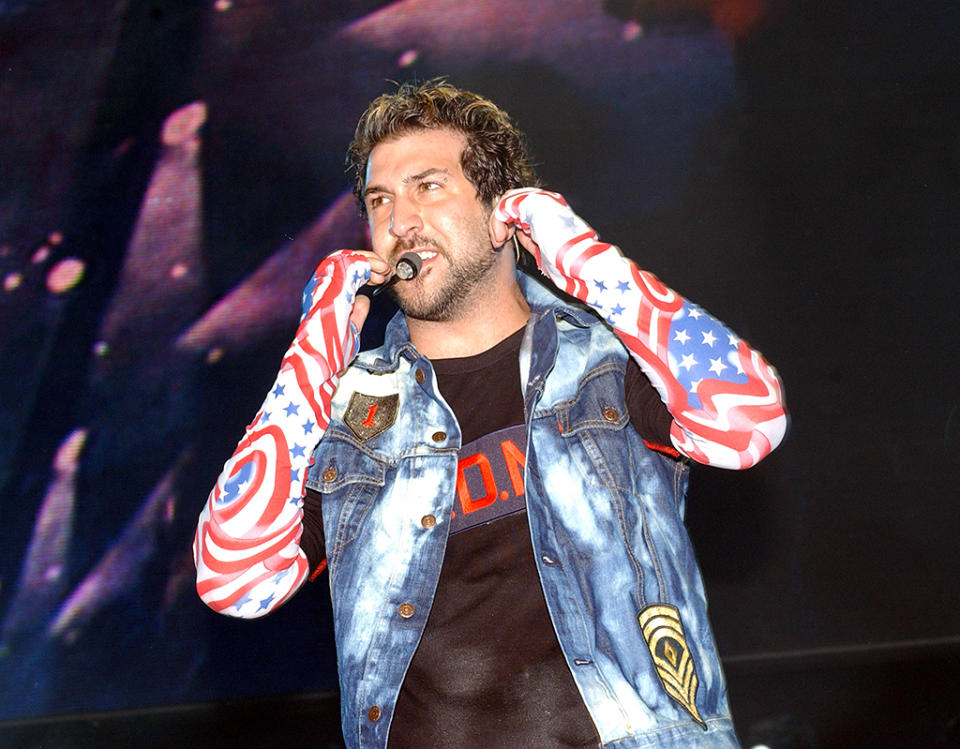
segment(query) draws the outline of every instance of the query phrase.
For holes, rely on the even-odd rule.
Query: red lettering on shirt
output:
[[[525,445],[526,435],[525,425],[521,424],[485,436],[463,447],[458,465],[456,484],[457,500],[456,509],[451,516],[451,532],[453,533],[496,520],[525,510],[525,489],[524,478],[525,454],[518,444]]]

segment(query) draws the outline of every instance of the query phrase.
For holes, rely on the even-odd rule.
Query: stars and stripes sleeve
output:
[[[560,195],[535,188],[524,188],[507,192],[496,206],[496,218],[523,231],[537,244],[534,253],[539,269],[564,291],[589,305],[607,321],[652,383],[673,417],[670,435],[674,448],[699,463],[738,470],[754,465],[778,445],[786,432],[787,422],[781,379],[764,357],[707,312],[680,296],[649,272],[641,270],[614,245],[601,242],[594,230],[575,214]]]
[[[340,375],[359,350],[359,338],[349,321],[356,292],[370,276],[370,264],[362,254],[342,250],[324,258],[304,290],[302,315],[294,339],[283,358],[277,378],[232,456],[227,460],[200,514],[193,549],[197,573],[197,590],[202,600],[216,611],[235,617],[255,618],[269,613],[297,591],[309,574],[309,561],[299,543],[302,532],[304,484],[312,453],[329,424],[330,404]]]

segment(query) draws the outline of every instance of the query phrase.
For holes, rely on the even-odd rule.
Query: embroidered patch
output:
[[[344,415],[344,422],[359,439],[364,442],[384,432],[394,424],[398,409],[399,397],[396,393],[384,396],[375,396],[354,392],[351,396],[348,406]]]
[[[694,661],[687,645],[685,636],[677,608],[666,604],[651,604],[638,613],[638,621],[663,687],[669,696],[683,706],[706,731],[707,726],[699,714],[695,702],[698,681]]]

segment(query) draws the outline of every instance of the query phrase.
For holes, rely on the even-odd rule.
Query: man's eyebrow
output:
[[[432,167],[420,172],[403,178],[401,183],[406,184],[413,183],[431,176],[440,175],[449,176],[450,172],[447,168]],[[364,189],[363,194],[364,198],[373,193],[390,193],[390,190],[384,186],[378,185],[370,185]]]
[[[446,168],[431,167],[419,173],[406,177],[401,181],[405,184],[416,182],[430,176],[438,174],[449,176],[449,170]]]

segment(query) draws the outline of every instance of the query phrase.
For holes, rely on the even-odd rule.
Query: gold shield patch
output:
[[[399,397],[396,393],[384,396],[372,396],[355,391],[351,396],[347,409],[344,415],[344,422],[361,441],[366,441],[384,432],[394,424],[398,409]]]
[[[638,621],[661,682],[668,695],[686,709],[699,724],[706,730],[707,726],[699,714],[695,702],[698,681],[694,661],[687,645],[684,630],[676,607],[661,603],[647,606],[638,615]]]

